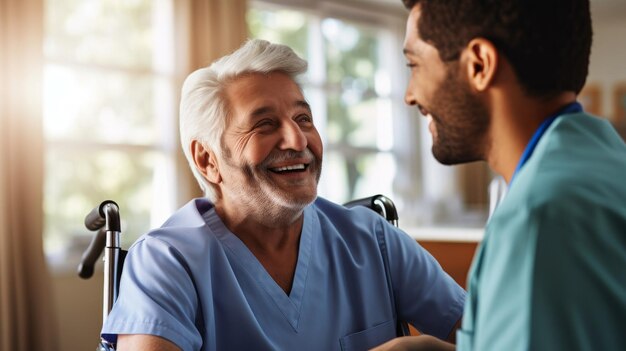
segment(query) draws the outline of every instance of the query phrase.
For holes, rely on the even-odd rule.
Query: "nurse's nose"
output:
[[[305,150],[308,144],[307,138],[300,126],[296,121],[291,121],[284,123],[281,129],[282,137],[280,145],[280,149],[289,149],[297,151],[301,151]]]
[[[411,87],[411,86],[410,82],[406,89],[404,99],[405,103],[410,106],[413,106],[417,104],[415,97],[413,95]]]

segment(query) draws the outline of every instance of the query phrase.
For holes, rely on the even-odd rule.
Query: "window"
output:
[[[485,164],[450,167],[439,165],[431,155],[431,137],[424,118],[420,118],[417,110],[404,107],[403,98],[408,76],[402,54],[406,13],[399,1],[394,7],[383,1],[364,1],[345,3],[341,1],[301,1],[295,5],[279,0],[252,1],[248,14],[248,23],[252,36],[288,45],[309,62],[309,69],[302,83],[305,95],[311,104],[318,129],[324,142],[324,163],[319,190],[320,195],[338,203],[361,197],[380,193],[390,196],[397,205],[402,227],[443,225],[482,226],[486,218],[486,191],[489,175]]]
[[[391,99],[391,72],[388,61],[389,40],[394,41],[394,34],[382,27],[347,21],[300,10],[255,3],[249,11],[248,22],[252,36],[288,45],[309,62],[309,69],[302,85],[314,111],[314,116],[325,145],[325,157],[320,189],[321,195],[340,203],[363,196],[372,195],[372,190],[386,194],[393,194],[393,183],[398,161],[393,152],[394,135],[392,125],[394,109]]]
[[[109,198],[118,202],[122,216],[122,244],[126,247],[151,227],[159,225],[174,209],[174,155],[178,150],[176,121],[177,111],[173,67],[172,4],[170,0],[136,0],[130,1],[96,0],[46,0],[44,51],[44,131],[46,140],[44,200],[45,226],[45,249],[49,257],[68,261],[68,254],[82,253],[92,236],[82,225],[85,212]]]
[[[44,130],[46,140],[44,205],[45,217],[45,249],[50,259],[74,265],[93,235],[81,225],[86,212],[105,199],[117,200],[122,216],[122,246],[127,247],[142,233],[161,224],[176,208],[176,158],[179,154],[177,122],[179,76],[175,75],[174,9],[179,3],[173,0],[45,0]],[[302,0],[298,1],[269,0],[249,3],[248,23],[251,35],[289,45],[309,61],[309,70],[302,83],[325,145],[325,158],[319,194],[339,203],[363,196],[381,193],[391,196],[398,206],[402,226],[427,225],[448,220],[464,209],[455,172],[436,163],[430,155],[430,137],[416,111],[403,105],[403,97],[407,74],[401,54],[406,14],[399,3],[397,12],[378,12],[358,2]],[[468,183],[468,188],[479,189]]]

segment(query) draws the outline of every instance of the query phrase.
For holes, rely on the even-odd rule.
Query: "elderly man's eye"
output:
[[[296,119],[298,123],[312,123],[313,121],[312,117],[308,115],[304,114],[300,115]]]
[[[269,128],[274,126],[275,124],[275,122],[273,120],[269,119],[263,119],[255,124],[254,127],[255,129],[260,128]]]

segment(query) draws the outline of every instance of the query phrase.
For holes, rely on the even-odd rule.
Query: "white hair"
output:
[[[229,104],[224,92],[229,83],[242,76],[251,73],[261,73],[266,74],[277,71],[285,73],[294,79],[307,70],[307,62],[296,55],[288,46],[271,43],[267,41],[258,39],[247,40],[245,44],[230,55],[225,56],[208,66],[197,70],[189,75],[184,82],[182,89],[180,108],[180,133],[182,148],[193,173],[204,193],[212,201],[216,201],[216,194],[214,188],[203,176],[196,167],[191,151],[191,144],[193,140],[197,140],[220,157],[222,153],[220,142],[226,126],[226,122],[229,112]]]

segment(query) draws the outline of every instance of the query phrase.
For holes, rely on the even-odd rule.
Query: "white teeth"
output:
[[[296,164],[298,165],[293,165],[276,168],[272,169],[275,171],[279,172],[284,171],[297,170],[301,170],[305,169],[305,165],[303,164]]]

